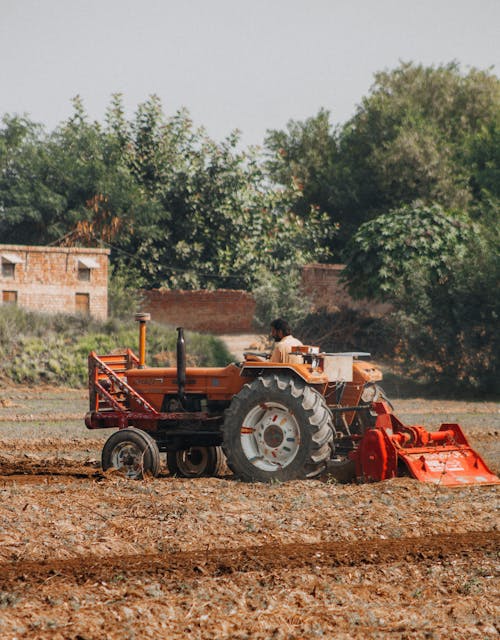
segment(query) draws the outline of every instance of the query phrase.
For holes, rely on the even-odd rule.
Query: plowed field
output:
[[[340,485],[328,478],[277,485],[242,484],[230,477],[189,480],[170,477],[166,468],[158,479],[133,482],[99,469],[100,449],[108,433],[86,431],[81,420],[86,409],[86,392],[60,389],[33,390],[8,386],[0,391],[0,638],[102,639],[183,638],[223,639],[386,638],[498,638],[500,629],[498,486],[447,489],[402,478],[376,484]],[[475,447],[497,474],[500,470],[500,404],[431,401],[416,399],[395,401],[396,414],[405,421],[437,428],[441,422],[460,422]]]

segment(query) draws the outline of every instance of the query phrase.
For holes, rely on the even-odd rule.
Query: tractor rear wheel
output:
[[[127,478],[134,479],[142,479],[147,473],[156,478],[160,469],[160,456],[157,444],[149,434],[137,428],[129,427],[118,431],[112,434],[105,443],[102,452],[102,467],[103,471],[113,468],[124,473]]]
[[[227,459],[227,464],[236,476],[247,481],[282,481],[315,476],[322,472],[332,452],[331,444],[334,433],[333,420],[324,398],[320,393],[300,380],[280,373],[258,378],[243,387],[233,399],[226,413],[223,429],[223,449]]]
[[[224,467],[224,457],[221,447],[210,446],[208,447],[192,447],[188,449],[175,451],[171,452],[167,452],[167,465],[171,474],[180,477],[189,478],[217,476],[221,473]]]

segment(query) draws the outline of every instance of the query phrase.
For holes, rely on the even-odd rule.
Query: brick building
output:
[[[6,245],[0,244],[0,304],[15,304],[30,310],[46,313],[62,313],[75,314],[80,313],[102,319],[107,318],[108,249],[48,247],[40,246]]]

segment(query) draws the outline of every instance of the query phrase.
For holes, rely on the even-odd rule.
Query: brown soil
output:
[[[72,417],[86,412],[83,393],[48,389],[34,396],[30,391],[15,387],[3,395],[0,420],[0,639],[102,640],[183,638],[212,639],[417,638],[498,638],[500,627],[498,486],[447,489],[402,478],[375,484],[340,485],[327,478],[276,485],[242,484],[230,477],[187,480],[170,477],[165,466],[160,477],[132,483],[116,473],[100,471],[100,450],[107,433],[85,431]],[[417,416],[420,424],[447,419],[460,421],[492,468],[499,469],[498,404],[431,403],[415,398],[397,405],[397,415]],[[67,402],[73,413],[63,411]]]
[[[469,558],[473,555],[496,554],[500,545],[500,531],[455,534],[439,534],[427,538],[424,547],[419,537],[398,539],[396,546],[393,540],[374,539],[340,545],[336,542],[326,542],[318,544],[303,544],[263,545],[238,549],[197,550],[193,551],[161,554],[140,554],[102,557],[96,556],[72,558],[68,560],[21,561],[0,565],[0,584],[4,589],[15,587],[19,583],[29,582],[30,588],[50,578],[56,581],[84,583],[92,580],[102,581],[118,571],[125,576],[167,574],[171,578],[181,580],[201,575],[216,577],[237,572],[272,571],[285,569],[309,570],[320,567],[358,566],[399,562],[403,558],[405,562],[435,562],[461,557]]]

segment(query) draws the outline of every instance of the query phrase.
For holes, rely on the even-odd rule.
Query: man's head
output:
[[[291,334],[290,328],[288,324],[285,320],[281,318],[277,318],[271,322],[271,334],[275,341],[280,341],[284,337]]]

